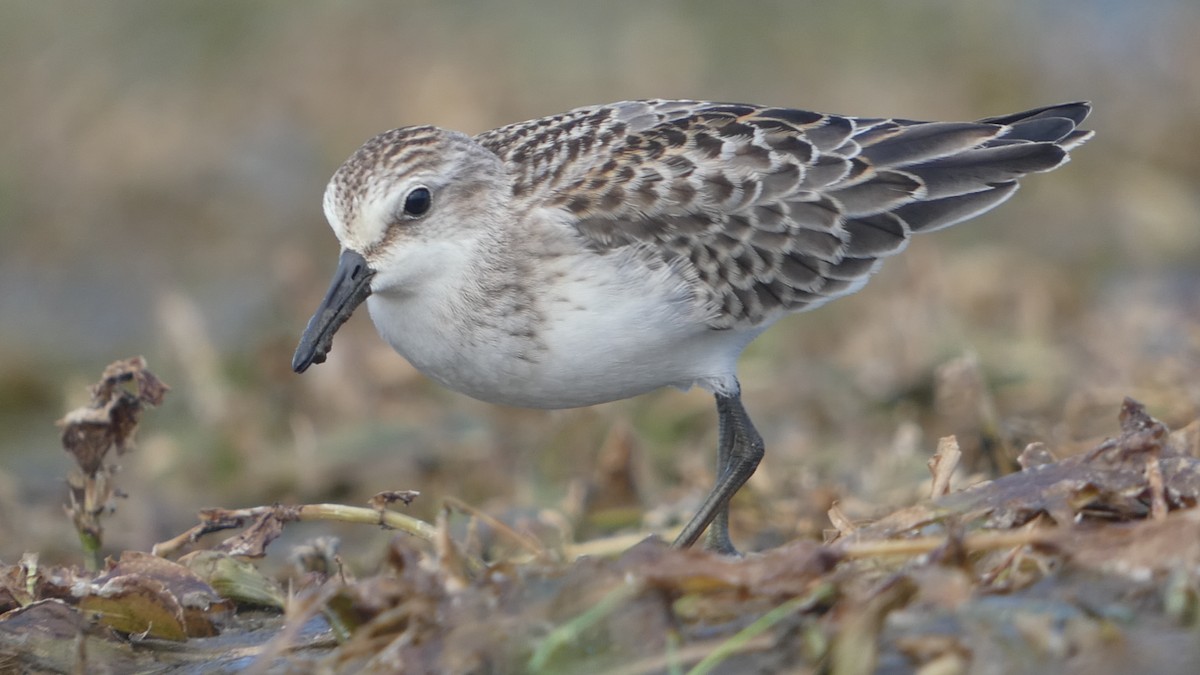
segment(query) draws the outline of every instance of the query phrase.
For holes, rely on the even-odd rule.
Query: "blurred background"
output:
[[[297,377],[288,368],[296,340],[325,289],[338,249],[319,208],[326,179],[363,140],[388,128],[426,122],[471,133],[584,105],[632,98],[673,97],[753,102],[859,115],[951,120],[980,118],[1063,101],[1091,99],[1096,136],[1066,168],[1029,179],[1013,201],[967,225],[919,240],[857,295],[784,321],[754,344],[741,363],[746,405],[767,441],[767,459],[737,504],[734,537],[753,548],[822,533],[832,502],[856,519],[924,497],[925,463],[941,435],[956,433],[971,453],[963,479],[1005,470],[1023,445],[1037,439],[1064,455],[1114,431],[1121,397],[1134,395],[1170,425],[1188,424],[1200,403],[1200,6],[1195,1],[915,0],[908,2],[511,2],[125,2],[85,4],[41,0],[0,6],[0,562],[37,550],[47,561],[74,561],[75,535],[62,511],[68,462],[53,421],[87,400],[87,386],[111,360],[141,354],[174,391],[145,418],[135,453],[121,458],[123,499],[106,532],[106,549],[145,548],[190,526],[199,507],[326,501],[360,502],[381,489],[416,489],[425,493],[412,512],[430,518],[444,496],[458,496],[500,517],[575,523],[581,537],[604,532],[587,496],[625,485],[616,512],[647,513],[646,528],[687,515],[710,485],[717,425],[708,394],[668,391],[584,410],[541,412],[497,408],[444,390],[416,373],[376,336],[364,311],[342,329],[329,362]],[[301,531],[363,538],[349,557],[369,555],[387,534],[314,526]]]

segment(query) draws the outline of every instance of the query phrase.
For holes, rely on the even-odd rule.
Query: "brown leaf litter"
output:
[[[0,666],[63,672],[97,664],[124,671],[173,664],[194,670],[450,673],[515,672],[831,672],[1186,672],[1200,657],[1194,631],[1200,616],[1200,459],[1200,422],[1173,432],[1130,399],[1120,410],[1121,434],[1082,454],[1061,458],[1039,443],[1024,449],[1016,472],[953,492],[950,481],[961,456],[954,438],[943,439],[931,464],[933,498],[866,523],[855,523],[835,509],[830,515],[838,529],[827,543],[801,540],[741,558],[670,548],[654,536],[616,555],[576,556],[576,544],[548,545],[465,504],[450,502],[434,525],[392,511],[417,496],[405,491],[382,493],[364,507],[323,504],[206,510],[195,528],[155,547],[155,555],[127,551],[98,574],[67,568],[40,569],[34,556],[0,571]],[[140,363],[123,362],[106,371],[92,406],[65,419],[83,475],[102,475],[108,449],[126,449],[141,407],[159,402],[165,389]],[[342,566],[336,541],[327,537],[296,550],[289,594],[254,566],[290,522],[331,519],[399,529],[376,572],[358,578]],[[511,544],[485,556],[478,534],[481,524]],[[206,547],[204,537],[237,527],[241,533]],[[466,532],[454,525],[455,513],[470,519]],[[165,559],[196,548],[175,562]]]

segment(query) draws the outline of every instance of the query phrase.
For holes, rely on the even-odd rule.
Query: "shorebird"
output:
[[[302,335],[292,366],[297,373],[325,360],[336,331],[364,300],[380,335],[418,370],[447,387],[484,401],[531,408],[571,408],[628,398],[665,386],[702,388],[714,394],[719,424],[716,484],[673,544],[689,547],[707,530],[706,547],[735,554],[728,530],[729,503],[765,455],[763,443],[741,401],[735,363],[745,347],[774,322],[790,312],[806,311],[861,289],[886,258],[903,250],[912,235],[941,229],[988,211],[1012,196],[1024,174],[1057,169],[1093,132],[1077,129],[1091,110],[1086,102],[1067,103],[971,122],[929,122],[823,114],[788,108],[681,100],[644,100],[593,106],[472,135],[425,125],[393,129],[369,139],[335,172],[324,194],[324,212],[342,248],[332,285]]]

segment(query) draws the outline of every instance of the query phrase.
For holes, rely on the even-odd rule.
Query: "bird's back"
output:
[[[783,313],[811,309],[860,289],[885,258],[904,249],[912,234],[944,228],[994,208],[1014,193],[1025,174],[1052,170],[1067,161],[1069,150],[1090,138],[1092,132],[1077,128],[1091,110],[1087,103],[1068,103],[972,122],[930,122],[838,116],[791,109],[690,101],[652,100],[583,108],[486,132],[475,139],[502,158],[510,170],[514,203],[520,208],[562,208],[580,238],[598,254],[633,251],[649,265],[668,265],[689,282],[710,328],[747,329],[769,323]]]

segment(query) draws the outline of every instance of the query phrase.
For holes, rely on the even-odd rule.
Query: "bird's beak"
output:
[[[324,362],[331,347],[333,336],[354,311],[371,293],[370,282],[375,273],[368,265],[362,254],[348,249],[342,251],[330,288],[304,331],[292,361],[293,371],[302,374],[311,364]]]

